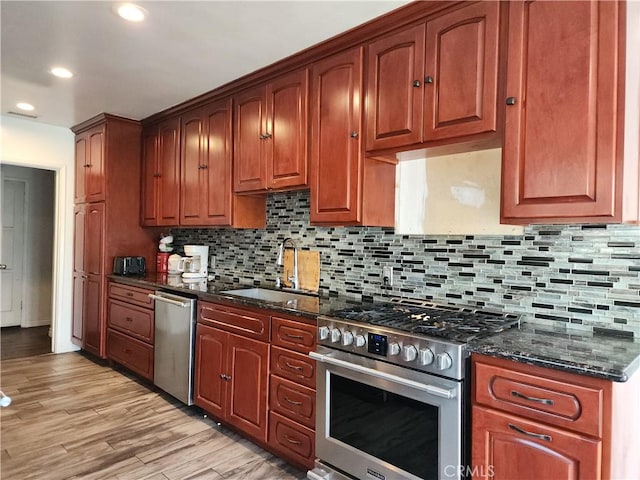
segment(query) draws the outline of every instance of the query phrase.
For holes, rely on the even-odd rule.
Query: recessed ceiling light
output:
[[[73,77],[73,73],[69,70],[63,67],[52,67],[50,71],[54,76],[67,79]]]
[[[27,111],[32,111],[36,108],[33,105],[25,102],[20,102],[16,104],[16,107],[22,110]]]
[[[146,14],[145,10],[138,6],[130,3],[126,3],[118,6],[116,10],[117,14],[124,19],[130,21],[135,22],[139,22],[144,20]]]

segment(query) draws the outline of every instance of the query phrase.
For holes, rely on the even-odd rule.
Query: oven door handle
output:
[[[317,361],[345,368],[346,369],[363,373],[398,384],[425,392],[437,396],[448,399],[452,399],[456,397],[456,389],[448,389],[403,378],[399,376],[376,370],[312,351],[308,355]]]

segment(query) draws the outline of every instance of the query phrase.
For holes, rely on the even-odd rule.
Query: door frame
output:
[[[1,176],[0,179],[2,189],[4,189],[4,181],[10,181],[23,184],[24,188],[23,209],[23,224],[22,228],[23,240],[26,239],[29,233],[29,220],[26,214],[28,210],[28,195],[30,186],[28,180],[11,176]],[[21,300],[23,306],[25,303],[26,280],[25,276],[26,268],[26,259],[30,252],[28,250],[26,241],[25,241],[21,262],[22,273],[21,278],[21,282],[19,287],[21,291]],[[20,320],[20,326],[22,329],[25,325],[25,309],[21,307],[19,316]]]

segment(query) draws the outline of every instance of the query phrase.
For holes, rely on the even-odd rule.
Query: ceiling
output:
[[[400,6],[408,1],[159,1],[137,3],[148,12],[147,18],[141,23],[126,22],[114,13],[115,2],[88,1],[2,1],[1,6],[1,88],[2,114],[17,112],[16,102],[28,102],[35,106],[36,121],[58,126],[69,127],[102,112],[140,119],[213,89]],[[67,80],[54,77],[48,70],[55,65],[62,65],[74,72],[76,76]]]

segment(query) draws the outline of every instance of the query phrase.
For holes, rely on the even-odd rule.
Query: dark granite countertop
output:
[[[472,352],[583,375],[596,377],[618,382],[626,382],[640,367],[640,341],[594,334],[585,331],[568,328],[555,328],[530,322],[525,320],[519,328],[515,328],[490,337],[472,342],[469,346]]]
[[[592,334],[585,331],[567,328],[555,328],[524,319],[521,326],[483,339],[472,341],[469,346],[471,352],[487,355],[578,374],[596,377],[618,382],[626,382],[640,367],[640,341]],[[304,297],[297,301],[276,303],[234,296],[221,291],[245,288],[271,288],[267,285],[252,284],[244,285],[221,279],[205,282],[185,283],[179,275],[149,274],[143,277],[131,277],[108,275],[111,280],[135,286],[157,289],[166,289],[192,294],[205,301],[224,301],[246,306],[278,311],[292,315],[314,319],[333,310],[360,303],[354,299],[335,297]]]
[[[239,305],[266,309],[274,311],[279,311],[292,315],[314,319],[319,315],[328,314],[330,311],[361,303],[354,299],[305,295],[300,295],[298,300],[276,303],[250,298],[234,296],[222,291],[251,288],[265,288],[273,290],[273,286],[254,284],[241,284],[221,279],[211,281],[189,282],[184,282],[180,275],[154,274],[148,274],[144,276],[121,276],[108,274],[109,279],[117,282],[146,288],[170,290],[181,292],[197,296],[200,300],[216,302],[230,301]]]

